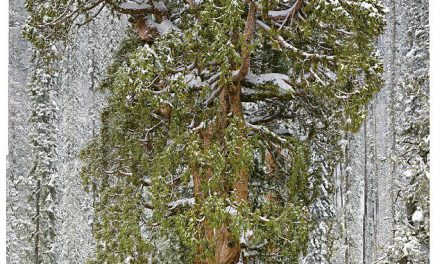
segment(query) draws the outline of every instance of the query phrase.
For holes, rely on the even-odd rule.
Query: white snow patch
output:
[[[168,203],[168,205],[169,209],[173,209],[179,206],[189,205],[191,206],[195,204],[195,199],[193,198],[186,198],[184,199],[179,199],[179,200]]]
[[[292,92],[293,88],[287,83],[289,81],[289,77],[287,75],[278,73],[271,73],[258,75],[254,75],[250,73],[246,76],[246,80],[251,83],[257,85],[257,84],[272,83],[277,85],[282,90],[286,92]]]
[[[152,8],[152,6],[144,1],[140,2],[133,1],[130,1],[119,4],[121,5],[119,6],[124,9],[139,10],[145,9]]]
[[[154,8],[162,11],[166,11],[167,10],[165,5],[163,1],[158,1],[160,2],[154,1],[153,0],[153,4]]]
[[[284,17],[288,16],[290,12],[291,12],[294,7],[293,5],[291,8],[284,10],[274,11],[272,10],[268,12],[268,15],[271,17]]]
[[[234,207],[230,206],[228,206],[225,208],[225,212],[226,212],[233,216],[237,215],[237,211]]]
[[[189,74],[184,76],[185,80],[189,87],[194,88],[203,87],[201,86],[206,86],[207,84],[203,82],[202,81],[200,77],[201,76],[194,76],[193,74]]]
[[[133,257],[129,256],[125,259],[125,263],[129,264],[132,259],[132,258]]]
[[[243,245],[247,245],[249,238],[254,234],[253,230],[248,230],[245,232],[241,232],[240,239],[240,244]]]
[[[172,30],[176,30],[176,31],[180,32],[180,28],[179,30],[170,20],[165,20],[160,23],[157,23],[150,18],[149,17],[147,21],[149,25],[155,27],[161,35],[162,35]]]
[[[412,172],[409,170],[407,170],[403,172],[403,176],[407,177],[411,177],[412,176]]]
[[[419,223],[423,222],[424,218],[423,211],[420,207],[417,207],[417,210],[413,213],[412,217],[412,221],[415,223]]]

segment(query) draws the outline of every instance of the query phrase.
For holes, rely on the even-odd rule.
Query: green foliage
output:
[[[163,35],[151,44],[144,44],[130,37],[122,46],[101,87],[111,93],[103,115],[101,133],[80,153],[84,163],[82,177],[85,187],[98,195],[94,233],[97,243],[97,253],[92,263],[119,263],[129,258],[131,263],[144,263],[148,257],[160,263],[170,260],[164,257],[165,243],[172,249],[173,257],[183,263],[191,263],[196,257],[209,258],[214,256],[215,241],[204,234],[203,230],[220,228],[226,224],[238,244],[242,235],[248,233],[245,251],[249,258],[268,263],[296,263],[299,256],[306,252],[309,232],[315,223],[308,206],[320,195],[323,176],[335,161],[324,162],[322,157],[332,157],[342,129],[356,131],[364,116],[364,107],[381,85],[380,75],[382,68],[378,58],[374,53],[374,38],[383,30],[383,8],[375,1],[368,1],[376,11],[363,8],[356,2],[333,4],[320,0],[311,0],[302,10],[306,17],[293,19],[281,29],[274,21],[266,22],[272,29],[256,28],[256,35],[252,45],[246,45],[242,38],[248,7],[243,1],[205,1],[191,10],[178,3],[174,5],[171,14],[179,12],[179,18],[173,21],[180,30]],[[287,99],[283,97],[277,84],[268,82],[255,85],[244,80],[242,88],[253,89],[262,96],[256,102],[243,103],[246,119],[223,113],[218,95],[209,106],[204,103],[217,87],[223,88],[231,86],[234,73],[240,67],[242,47],[252,52],[251,69],[253,74],[276,73],[288,75],[293,91]],[[235,200],[234,186],[240,174],[249,172],[249,200],[241,203]],[[250,126],[247,122],[259,112],[279,111],[279,118],[261,126]],[[268,10],[281,7],[277,1],[259,1],[260,5]],[[266,152],[272,153],[276,170],[267,171]],[[201,193],[192,200],[195,192],[195,174],[199,176]],[[280,44],[278,35],[298,49],[287,49]],[[215,130],[208,143],[202,134],[211,128]],[[282,129],[290,131],[287,136],[276,132]],[[268,14],[258,14],[257,19],[265,20]],[[273,99],[266,97],[269,92]]]

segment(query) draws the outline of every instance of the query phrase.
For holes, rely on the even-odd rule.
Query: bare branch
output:
[[[222,89],[222,87],[217,87],[209,96],[205,101],[204,104],[205,107],[208,107],[220,93]],[[215,87],[217,83],[216,81],[212,86]]]
[[[92,10],[93,9],[103,2],[105,0],[99,0],[95,2],[91,2],[91,5],[87,7],[85,6],[81,6],[76,9],[76,10],[69,12],[73,1],[69,2],[69,3],[64,12],[59,17],[52,21],[44,24],[38,25],[36,26],[41,28],[44,27],[53,26],[62,23],[71,18],[74,17],[72,20],[76,19],[81,13]]]
[[[83,22],[81,23],[76,23],[76,25],[78,28],[83,26],[89,23],[99,15],[102,11],[106,5],[108,3],[103,2],[102,6],[98,9],[98,11],[89,18]]]

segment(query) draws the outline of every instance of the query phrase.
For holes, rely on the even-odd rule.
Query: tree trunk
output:
[[[201,132],[201,136],[204,152],[207,153],[215,140],[222,140],[224,134],[224,130],[230,124],[229,119],[233,117],[241,120],[242,133],[245,133],[244,124],[244,120],[240,96],[241,90],[240,84],[234,84],[221,90],[220,97],[220,101],[222,113],[222,117],[216,122]],[[205,222],[199,224],[206,239],[215,241],[215,254],[214,259],[196,259],[194,263],[203,264],[209,264],[213,263],[222,264],[230,264],[239,262],[240,252],[240,244],[238,238],[234,237],[229,230],[228,223],[223,223],[221,227],[215,228],[208,227]],[[202,186],[207,184],[212,174],[212,168],[208,167],[200,174],[197,168],[193,168],[194,196],[195,194],[196,203],[201,204],[203,203],[208,194],[202,190]],[[235,181],[233,186],[234,200],[238,203],[247,201],[248,197],[248,180],[249,176],[247,170],[239,170],[234,177]],[[228,196],[226,185],[221,190],[217,190],[218,194],[224,197]],[[231,175],[225,175],[225,177],[231,177]],[[222,144],[226,144],[226,142],[219,142]]]
[[[250,65],[250,54],[249,47],[253,39],[256,20],[256,16],[257,6],[251,1],[249,1],[249,9],[243,34],[245,45],[241,45],[241,56],[242,61],[237,75],[233,77],[233,83],[222,88],[219,96],[221,111],[221,118],[211,125],[204,131],[201,132],[205,153],[209,150],[215,135],[217,140],[221,140],[225,129],[229,124],[230,119],[234,118],[239,121],[239,128],[244,138],[246,133],[241,98],[241,87],[240,83],[248,73]],[[203,223],[207,240],[215,239],[215,263],[220,264],[233,264],[238,262],[240,257],[240,246],[239,239],[233,236],[228,227],[228,223],[224,223],[217,229],[212,230]],[[223,176],[235,179],[233,186],[233,193],[235,202],[240,203],[248,201],[248,189],[249,171],[246,169],[242,169],[234,173],[238,175],[225,175]],[[200,189],[201,185],[207,182],[212,175],[212,168],[208,168],[205,175],[204,179],[198,174],[194,174],[194,187],[196,202],[203,202],[203,193]],[[237,28],[233,30],[232,40],[238,45],[239,41],[239,32]],[[218,195],[224,197],[228,197],[228,186],[223,186]],[[213,260],[196,260],[195,263],[214,263]],[[231,64],[233,70],[237,65]],[[227,144],[224,141],[219,144]]]

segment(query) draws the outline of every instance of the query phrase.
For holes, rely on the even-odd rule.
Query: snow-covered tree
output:
[[[32,106],[32,111],[31,122],[34,127],[34,131],[31,137],[31,141],[33,157],[33,163],[31,171],[29,173],[29,184],[33,187],[29,197],[29,212],[31,220],[31,224],[29,228],[30,233],[30,237],[34,244],[32,255],[32,259],[37,263],[56,263],[56,250],[54,243],[56,234],[55,229],[55,216],[57,175],[56,159],[57,137],[56,110],[57,112],[56,97],[56,76],[51,70],[47,64],[44,64],[38,59],[37,54],[34,66],[35,72],[32,78],[29,90],[31,96]]]
[[[429,89],[428,82],[429,41],[428,36],[428,1],[400,1],[388,0],[384,1],[389,9],[385,33],[380,38],[377,45],[384,57],[384,87],[369,106],[367,117],[358,134],[349,135],[346,154],[347,158],[334,180],[336,193],[334,201],[338,218],[335,230],[334,256],[331,263],[427,263],[429,252],[429,231],[420,219],[425,223],[429,222],[429,193],[427,172],[429,159],[428,142],[429,127],[428,94]],[[418,224],[413,226],[413,215]]]
[[[9,65],[9,77],[8,110],[9,117],[8,128],[8,134],[9,148],[7,162],[7,207],[6,211],[7,219],[6,229],[7,235],[7,245],[6,250],[7,254],[6,263],[24,263],[23,255],[31,246],[27,239],[28,233],[26,221],[27,217],[27,198],[29,191],[27,183],[27,175],[31,167],[31,150],[28,138],[30,131],[30,127],[27,121],[29,117],[30,109],[30,102],[26,90],[26,82],[28,70],[28,63],[30,55],[28,43],[21,36],[21,29],[26,17],[23,10],[23,1],[15,1],[16,5],[10,5],[9,26],[9,52],[10,56]]]
[[[57,7],[56,1],[52,3],[48,1],[39,5],[28,0],[26,7],[30,15],[23,31],[23,36],[35,46],[32,59],[32,69],[28,89],[31,102],[31,115],[30,120],[33,130],[30,136],[32,151],[32,167],[29,173],[28,182],[30,189],[28,200],[28,236],[33,248],[28,253],[28,261],[34,263],[57,263],[57,249],[55,242],[57,233],[55,224],[58,184],[57,150],[58,142],[58,108],[57,104],[58,90],[58,69],[56,60],[58,52],[55,39],[51,37],[49,33],[40,31],[33,27],[33,23],[41,18],[46,19],[56,16],[51,9]]]
[[[106,7],[116,13],[129,15],[134,31],[121,46],[101,87],[111,94],[102,116],[102,131],[81,154],[85,163],[82,178],[89,191],[96,193],[94,233],[98,245],[93,263],[144,263],[149,259],[166,262],[164,251],[172,252],[176,261],[202,263],[267,263],[274,262],[295,263],[304,254],[308,263],[323,261],[326,249],[321,244],[328,229],[322,220],[331,214],[330,203],[325,199],[330,188],[327,177],[332,174],[334,162],[325,159],[340,152],[334,147],[343,135],[342,130],[357,131],[365,114],[364,106],[381,85],[380,75],[382,67],[375,53],[374,40],[382,32],[384,11],[379,1],[268,1],[96,1],[65,0],[52,5],[36,1],[28,1],[50,11],[38,16],[39,9],[33,9],[35,20],[30,23],[30,33],[43,32],[44,38],[30,34],[32,42],[39,48],[42,39],[66,40],[72,26],[89,22]],[[311,228],[313,241],[307,255],[307,242]]]
[[[111,15],[109,11],[103,12],[87,25],[68,29],[59,25],[50,29],[43,25],[47,21],[59,16],[68,3],[61,1],[26,1],[26,6],[21,2],[14,3],[13,8],[21,11],[22,15],[29,15],[22,35],[33,44],[35,62],[32,66],[33,78],[29,90],[44,86],[44,77],[57,82],[56,86],[48,86],[57,102],[56,119],[46,120],[58,127],[59,131],[54,137],[56,148],[56,164],[51,164],[57,172],[56,199],[57,205],[53,210],[56,219],[50,223],[57,237],[48,237],[56,250],[56,263],[84,263],[94,250],[91,228],[93,209],[92,196],[84,192],[79,175],[81,164],[78,159],[78,152],[98,129],[100,111],[102,107],[103,95],[96,89],[114,50],[124,32],[127,22]],[[36,221],[27,222],[33,219],[36,210],[34,204],[23,203],[19,198],[29,196],[33,201],[37,198],[35,190],[36,182],[22,179],[16,167],[26,168],[26,163],[18,161],[16,156],[22,154],[23,158],[31,158],[30,155],[23,155],[19,146],[10,149],[11,169],[7,172],[10,178],[9,215],[11,240],[7,243],[11,263],[35,263],[34,237],[31,233],[37,228]],[[23,133],[19,136],[30,138],[39,137],[38,141],[46,136],[39,131],[30,135]],[[49,97],[40,100],[32,96],[32,100],[42,101],[42,104],[31,107],[40,107],[49,102]],[[34,153],[33,158],[36,163],[46,153]],[[35,128],[38,121],[31,119],[31,126]],[[23,207],[27,207],[28,215],[23,214]],[[26,77],[18,81],[24,86]],[[27,242],[22,239],[31,236],[31,241]],[[26,251],[30,254],[26,258],[22,252]],[[13,127],[14,134],[20,129]],[[48,72],[47,76],[43,76],[44,72]],[[32,180],[38,176],[32,175]],[[66,39],[66,32],[70,34]],[[20,103],[13,101],[14,105]],[[25,111],[24,116],[28,117]]]
[[[94,253],[94,242],[92,233],[93,213],[93,193],[87,194],[82,186],[79,174],[82,166],[78,156],[79,152],[99,130],[99,123],[100,111],[105,96],[98,90],[99,81],[102,77],[109,62],[114,48],[118,46],[118,41],[124,34],[126,23],[112,16],[107,12],[103,12],[90,23],[80,29],[79,33],[72,37],[60,56],[60,60],[59,123],[59,168],[60,182],[59,191],[58,222],[59,234],[56,242],[60,252],[58,264],[83,263]]]
[[[403,69],[405,73],[399,86],[401,90],[399,108],[403,110],[404,116],[402,125],[399,130],[398,164],[402,169],[403,173],[398,177],[396,201],[400,207],[395,216],[396,229],[393,243],[384,262],[389,263],[429,263],[429,164],[430,160],[429,149],[429,38],[428,11],[428,1],[423,0],[414,2],[410,1],[405,3],[406,16],[413,18],[407,20],[406,26],[408,36],[404,51],[406,62]]]

